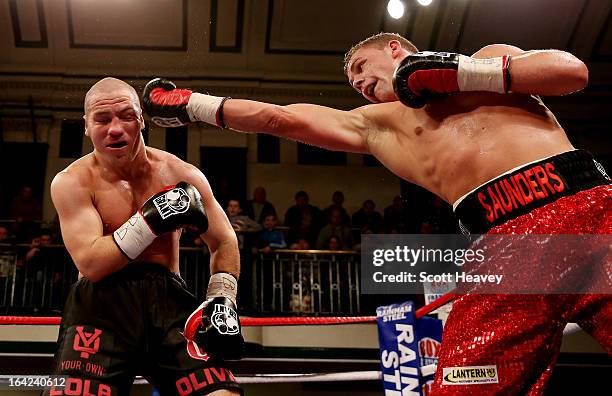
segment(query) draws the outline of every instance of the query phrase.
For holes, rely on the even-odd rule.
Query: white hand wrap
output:
[[[218,119],[218,112],[224,98],[222,97],[213,96],[194,92],[191,95],[186,108],[191,121],[202,121],[217,126],[221,126]]]
[[[153,241],[158,236],[153,233],[140,212],[138,211],[112,234],[115,242],[124,254],[132,260],[139,256]]]
[[[476,59],[463,55],[459,55],[458,72],[457,80],[460,91],[485,91],[501,93],[507,93],[507,88],[505,85],[505,76],[508,56],[483,59]]]
[[[216,297],[224,297],[230,299],[236,306],[237,292],[237,280],[233,275],[226,273],[220,273],[211,275],[207,289],[206,300],[209,300]]]

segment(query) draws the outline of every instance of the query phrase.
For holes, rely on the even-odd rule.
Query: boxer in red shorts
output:
[[[346,111],[310,104],[276,105],[247,100],[223,98],[176,88],[171,82],[160,79],[150,81],[143,94],[143,105],[153,121],[163,126],[177,126],[199,121],[238,131],[267,133],[333,150],[372,154],[390,170],[403,179],[422,186],[454,205],[464,230],[471,232],[526,233],[609,233],[612,192],[609,178],[589,153],[574,149],[561,126],[538,96],[565,95],[583,89],[588,81],[588,71],[583,62],[567,52],[552,50],[524,51],[514,46],[499,44],[485,46],[471,56],[447,53],[419,52],[411,42],[394,33],[380,33],[355,45],[345,56],[345,72],[351,85],[373,104]],[[612,300],[609,296],[488,296],[472,295],[459,300],[447,322],[433,395],[460,394],[541,394],[558,350],[562,326],[569,320],[577,320],[612,354],[609,320]],[[530,198],[503,196],[504,202],[479,201],[479,194],[508,174],[522,171],[536,184]],[[443,368],[484,366],[500,380],[493,384],[449,385],[443,383]],[[503,180],[491,191],[510,191]],[[508,321],[507,314],[522,320]],[[499,309],[501,305],[506,318],[502,320]]]

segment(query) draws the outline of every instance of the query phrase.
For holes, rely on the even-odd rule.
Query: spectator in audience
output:
[[[308,250],[312,247],[311,246],[307,239],[301,238],[291,245],[290,249],[295,250]]]
[[[50,287],[53,279],[46,279],[45,273],[52,274],[51,268],[46,267],[50,262],[46,248],[51,244],[52,238],[49,232],[44,232],[31,240],[30,247],[25,256],[25,267],[26,277],[31,283],[29,290],[29,305],[33,307],[34,311],[37,312],[42,308],[43,296],[42,292],[44,288],[44,282],[48,282]]]
[[[262,187],[258,185],[253,192],[253,199],[248,201],[245,206],[244,214],[261,224],[263,224],[265,219],[268,215],[272,214],[276,216],[276,210],[273,204],[266,200],[266,190]]]
[[[361,240],[351,248],[353,249],[351,250],[360,251],[361,251],[362,245]],[[373,234],[373,233],[370,229],[366,228],[362,230],[362,234],[360,235]]]
[[[48,226],[48,230],[51,234],[53,243],[63,244],[63,241],[61,233],[61,229],[59,219],[59,217],[56,213],[52,220]]]
[[[353,227],[359,228],[363,234],[365,229],[369,229],[374,233],[379,233],[382,229],[383,221],[382,217],[380,213],[375,211],[375,203],[370,199],[364,201],[362,208],[353,214],[352,221]]]
[[[19,195],[13,198],[10,205],[9,217],[15,221],[13,233],[16,236],[17,242],[24,242],[30,240],[37,231],[37,224],[34,222],[42,219],[42,204],[33,195],[32,187],[25,185],[21,187]]]
[[[13,198],[10,207],[10,218],[20,221],[35,220],[42,220],[42,204],[33,196],[33,192],[30,186],[25,185],[21,187],[19,195]]]
[[[344,196],[343,192],[339,191],[335,191],[332,196],[332,204],[325,209],[324,212],[325,219],[329,219],[330,213],[332,210],[337,209],[341,211],[341,221],[343,225],[350,226],[350,218],[346,210],[343,206]]]
[[[258,239],[258,247],[262,252],[267,253],[271,252],[274,249],[282,249],[287,247],[282,231],[276,229],[277,222],[277,218],[276,214],[271,213],[266,216],[264,220],[264,229],[260,233]]]
[[[14,242],[8,228],[4,227],[5,226],[0,226],[0,244],[10,244]]]
[[[240,201],[236,199],[229,199],[227,205],[226,211],[229,219],[235,231],[250,232],[254,232],[259,231],[263,228],[261,225],[242,213],[242,209],[240,205]]]
[[[353,245],[353,241],[351,228],[342,224],[342,214],[341,210],[336,208],[331,210],[329,214],[328,224],[321,229],[318,236],[316,246],[317,249],[325,249],[326,242],[330,239],[331,236],[335,236],[339,242],[339,249],[344,250],[350,250]]]
[[[6,256],[4,257],[0,256],[0,296],[8,296],[10,292],[15,264],[15,263],[11,256]],[[7,246],[5,245],[11,244],[10,235],[8,230],[5,226],[0,226],[0,255],[3,251],[2,246]],[[5,305],[9,302],[5,299],[2,305]]]
[[[324,250],[336,251],[339,250],[347,250],[351,249],[344,248],[341,244],[340,238],[335,235],[333,235],[328,238],[323,247]]]
[[[227,176],[223,176],[216,184],[214,191],[215,191],[215,196],[219,204],[223,207],[227,207],[229,200],[236,196],[238,194],[234,194],[232,186]]]
[[[287,238],[290,243],[303,239],[308,241],[311,247],[314,243],[321,227],[322,219],[322,212],[316,207],[309,204],[309,195],[304,191],[300,191],[295,194],[295,204],[286,211],[284,225],[289,227]]]
[[[30,250],[26,254],[26,262],[34,260],[36,256],[40,254],[40,248],[48,247],[52,242],[52,237],[50,233],[44,230],[39,236],[33,238],[30,245]]]
[[[400,196],[395,196],[391,205],[385,208],[384,213],[384,226],[385,232],[390,233],[409,233],[409,227],[407,223],[407,214],[404,209],[404,205]]]
[[[248,260],[249,255],[255,247],[257,240],[257,232],[261,230],[262,226],[247,216],[243,214],[239,199],[233,198],[229,198],[227,202],[226,212],[229,220],[237,235],[238,245],[240,252],[240,277],[238,281],[238,290],[241,290],[237,300],[238,308],[243,311],[252,309],[253,300],[252,291],[252,268],[251,264]]]
[[[419,229],[419,234],[432,234],[434,230],[432,226],[429,222],[430,221],[426,220],[422,222]]]

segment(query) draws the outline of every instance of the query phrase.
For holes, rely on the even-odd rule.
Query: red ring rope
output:
[[[335,317],[277,317],[257,318],[245,317],[240,319],[241,325],[245,327],[254,326],[278,326],[301,325],[339,325],[344,324],[367,323],[375,322],[377,316],[367,316],[355,317],[337,316]],[[59,325],[61,317],[36,317],[14,316],[0,316],[0,325]],[[429,304],[418,309],[415,314],[416,318],[424,316],[443,305],[453,300],[456,296],[452,294],[446,294]]]

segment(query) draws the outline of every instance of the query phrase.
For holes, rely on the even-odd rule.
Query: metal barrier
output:
[[[359,279],[359,254],[352,251],[325,251],[309,250],[305,251],[283,250],[278,250],[272,253],[266,254],[260,253],[255,263],[257,278],[255,289],[258,291],[257,304],[258,311],[264,313],[293,313],[297,312],[312,313],[356,314],[360,312]]]
[[[282,313],[287,314],[360,314],[359,283],[359,256],[356,252],[334,251],[304,251],[278,250],[272,253],[252,255],[247,251],[241,252],[242,273],[239,285],[239,309],[250,314]],[[66,297],[72,284],[77,280],[78,272],[68,253],[63,245],[40,246],[35,253],[30,252],[31,248],[28,244],[0,245],[0,314],[15,314],[42,315],[61,312]],[[183,246],[180,250],[179,263],[180,272],[188,287],[198,300],[203,300],[209,276],[209,255],[206,249]]]
[[[78,273],[63,245],[38,246],[35,251],[28,244],[0,245],[0,311],[7,313],[45,313],[61,311],[66,296],[72,284],[77,279]]]

